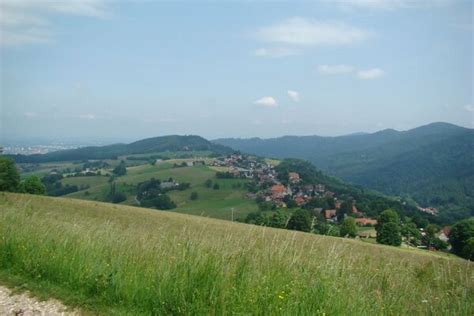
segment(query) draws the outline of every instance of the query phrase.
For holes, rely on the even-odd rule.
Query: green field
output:
[[[244,196],[247,192],[244,185],[249,180],[233,179],[215,179],[216,170],[207,166],[187,167],[173,167],[174,163],[179,164],[183,162],[192,161],[192,159],[174,159],[160,162],[155,165],[145,164],[128,167],[126,176],[116,178],[117,188],[127,194],[127,200],[122,203],[128,205],[137,205],[134,193],[129,190],[129,185],[134,185],[155,178],[163,181],[172,178],[180,182],[186,182],[191,184],[190,188],[183,191],[172,191],[168,193],[173,201],[177,204],[177,208],[171,211],[231,220],[233,212],[234,219],[243,219],[248,213],[256,211],[258,207],[254,200],[249,200]],[[62,184],[79,185],[83,184],[91,186],[87,189],[69,194],[65,197],[99,201],[103,200],[109,189],[108,177],[103,176],[66,177],[62,180]],[[220,186],[220,190],[205,187],[204,182],[209,179]],[[190,200],[190,194],[197,191],[199,198],[194,201]]]
[[[11,286],[18,285],[44,297],[55,297],[70,305],[101,314],[208,315],[236,314],[283,315],[472,315],[474,298],[473,263],[457,258],[448,258],[431,253],[369,244],[358,241],[255,226],[194,216],[82,200],[0,193],[0,281]]]

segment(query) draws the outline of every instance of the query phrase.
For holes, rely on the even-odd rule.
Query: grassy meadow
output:
[[[433,253],[368,244],[358,241],[255,226],[207,218],[83,200],[0,193],[0,282],[18,285],[44,297],[51,296],[61,299],[67,304],[102,314],[187,315],[257,314],[264,315],[474,315],[474,267],[472,263],[453,257],[439,256]]]
[[[203,166],[174,168],[173,164],[193,160],[178,159],[159,162],[155,165],[145,164],[127,167],[127,175],[116,178],[117,189],[127,194],[127,200],[122,204],[131,205],[136,205],[135,194],[129,190],[129,185],[136,185],[153,177],[164,181],[171,177],[179,182],[186,182],[191,184],[190,188],[183,191],[170,191],[168,194],[178,207],[171,211],[189,214],[231,220],[233,210],[234,218],[244,218],[248,213],[257,211],[258,207],[254,200],[245,198],[246,190],[244,185],[249,180],[235,179],[215,179],[216,169],[213,167]],[[108,177],[102,176],[65,177],[61,182],[65,185],[90,185],[88,189],[83,190],[66,195],[67,197],[98,201],[103,200],[109,189]],[[205,187],[204,183],[208,178],[219,184],[220,190]],[[190,200],[191,192],[197,192],[199,197],[197,200]]]

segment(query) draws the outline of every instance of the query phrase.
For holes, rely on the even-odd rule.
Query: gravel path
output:
[[[79,315],[79,313],[75,311],[66,311],[66,307],[60,302],[56,300],[40,301],[24,293],[20,294],[13,294],[8,288],[0,286],[0,315],[13,316],[66,316]]]

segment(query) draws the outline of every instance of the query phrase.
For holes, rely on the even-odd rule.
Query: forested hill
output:
[[[58,151],[40,155],[16,155],[12,156],[16,162],[23,163],[35,163],[59,161],[68,161],[92,159],[105,159],[116,158],[123,155],[164,152],[167,151],[210,151],[219,154],[231,153],[232,149],[222,145],[212,143],[202,137],[193,135],[187,136],[171,135],[169,136],[156,137],[141,140],[128,144],[116,144],[104,146],[98,146],[84,147],[76,149]]]
[[[474,130],[445,123],[434,123],[407,131],[385,130],[370,134],[359,134],[336,137],[304,136],[288,136],[271,139],[218,139],[215,143],[231,147],[236,150],[266,156],[281,158],[291,157],[309,160],[319,168],[331,174],[352,182],[393,195],[409,195],[423,206],[441,206],[445,211],[442,216],[457,217],[465,217],[471,215],[474,208]]]

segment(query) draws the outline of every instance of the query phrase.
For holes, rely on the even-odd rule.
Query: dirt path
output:
[[[79,312],[70,311],[66,311],[67,308],[60,302],[56,300],[40,301],[24,293],[20,294],[14,294],[7,288],[0,285],[0,315],[15,316],[60,316],[58,315],[65,316],[79,315]]]

